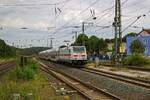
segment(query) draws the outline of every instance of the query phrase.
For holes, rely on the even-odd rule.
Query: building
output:
[[[150,56],[150,29],[143,29],[142,31],[135,36],[134,37],[132,36],[128,36],[126,40],[127,45],[126,46],[127,51],[127,55],[131,55],[131,53],[130,46],[132,42],[136,39],[140,40],[145,46],[145,50],[144,55],[146,56]]]

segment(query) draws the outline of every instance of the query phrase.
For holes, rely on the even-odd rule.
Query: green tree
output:
[[[108,43],[114,43],[114,38],[110,39],[105,39],[105,42]]]
[[[80,34],[74,44],[71,45],[75,45],[82,46],[83,44],[84,43],[86,47],[87,51],[87,52],[92,53],[96,52],[98,54],[101,50],[101,52],[105,52],[106,51],[108,47],[107,42],[103,39],[101,38],[100,40],[98,37],[94,36],[94,35],[89,38],[87,38],[89,37],[84,34]]]
[[[111,43],[111,39],[105,39],[105,42],[110,43]]]
[[[99,42],[99,38],[98,38],[95,36],[91,36],[89,39],[88,44],[89,42],[88,46],[89,44],[89,51],[92,53],[97,52],[98,54],[99,50],[99,45],[98,47]]]
[[[103,39],[101,39],[103,38],[99,39],[98,46],[99,51],[102,52],[106,52],[108,48],[108,46],[107,42]]]
[[[75,45],[80,46],[85,45],[87,50],[89,50],[88,40],[88,36],[84,34],[80,34],[74,44]]]
[[[132,54],[136,54],[135,53],[139,54],[143,54],[145,50],[145,46],[144,45],[140,40],[137,39],[135,40],[131,43],[130,47]]]

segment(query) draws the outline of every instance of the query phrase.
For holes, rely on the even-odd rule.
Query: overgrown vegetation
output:
[[[3,100],[64,100],[64,97],[62,96],[56,96],[55,91],[48,83],[45,76],[39,71],[36,62],[33,62],[33,60],[28,60],[28,65],[23,67],[20,67],[18,66],[14,69],[4,75],[1,76],[0,85],[0,99]]]
[[[14,80],[10,79],[10,74],[11,76],[13,72],[11,72],[1,78],[0,87],[0,96],[1,100],[64,100],[63,98],[65,97],[61,96],[56,96],[55,91],[51,86],[50,88],[50,86],[46,80],[46,77],[41,73],[37,74],[34,80],[26,81],[19,81]]]
[[[139,54],[135,54],[133,55],[132,55],[126,58],[124,62],[125,65],[137,66],[150,65],[150,63],[149,59],[146,58]]]
[[[37,66],[38,66],[35,62],[31,61],[28,61],[28,64],[26,66],[20,67],[21,66],[16,67],[16,69],[14,71],[15,76],[17,79],[28,80],[34,79],[36,74],[37,74],[37,68],[38,70]]]

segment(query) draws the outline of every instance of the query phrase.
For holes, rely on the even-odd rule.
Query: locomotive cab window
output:
[[[70,55],[71,51],[69,48],[69,53]]]
[[[84,53],[85,52],[85,48],[83,47],[73,47],[73,51],[76,53]]]

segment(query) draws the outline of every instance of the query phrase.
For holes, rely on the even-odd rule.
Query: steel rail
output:
[[[146,68],[139,66],[124,66],[121,68],[126,68],[134,70],[141,71],[150,72],[150,68]],[[115,64],[111,64],[111,62],[101,62],[100,66],[101,65],[103,66],[110,67],[115,66]]]
[[[147,89],[150,89],[150,81],[148,81],[136,78],[123,75],[121,75],[109,72],[99,70],[91,68],[85,68],[81,69],[81,70],[92,73],[99,75],[105,76],[110,78],[124,82],[129,83],[134,85],[143,87]]]
[[[114,95],[113,94],[106,91],[90,84],[84,82],[76,78],[61,71],[58,71],[58,69],[55,69],[51,67],[49,67],[41,62],[38,61],[40,64],[41,65],[45,67],[46,69],[46,71],[50,72],[54,75],[55,74],[55,78],[57,76],[58,79],[58,76],[56,74],[57,73],[62,74],[60,75],[64,75],[63,76],[75,81],[74,83],[79,83],[77,84],[72,84],[67,82],[67,80],[61,77],[59,79],[60,79],[67,84],[73,88],[86,97],[90,100],[95,100],[91,97],[89,97],[89,93],[88,95],[87,91],[84,91],[78,87],[76,86],[80,84],[81,85],[86,87],[87,89],[87,87],[90,88],[89,90],[93,89],[91,90],[97,93],[100,93],[104,95],[113,99],[114,100],[115,99],[116,100],[120,100],[120,98],[118,96]]]
[[[105,76],[113,79],[128,83],[138,86],[148,89],[150,89],[150,81],[141,79],[128,76],[117,74],[105,71],[103,71],[91,68],[85,68],[82,66],[79,68],[83,68],[81,70],[92,73],[99,75]],[[78,66],[71,66],[74,67],[80,67]],[[70,65],[66,65],[64,66],[69,66],[70,68]],[[60,65],[59,63],[58,65]]]
[[[15,66],[16,62],[15,64],[15,61],[10,61],[8,62],[7,62],[0,64],[0,74],[4,74],[3,73],[8,71],[8,70],[14,66]]]
[[[128,67],[130,66],[126,67],[124,67],[129,69],[141,71],[150,72],[150,68],[145,68],[133,66]]]

